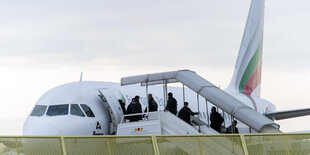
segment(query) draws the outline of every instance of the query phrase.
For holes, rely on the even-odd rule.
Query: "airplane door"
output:
[[[111,117],[110,128],[110,132],[111,134],[116,133],[117,127],[117,126],[120,122],[123,115],[123,113],[120,105],[117,99],[111,91],[107,89],[100,89],[99,92],[99,96],[104,104],[108,107],[108,111],[109,111]]]

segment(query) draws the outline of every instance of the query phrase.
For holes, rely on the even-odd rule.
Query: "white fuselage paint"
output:
[[[82,135],[105,134],[110,134],[110,116],[107,105],[105,105],[100,98],[98,90],[105,89],[108,94],[102,94],[106,97],[115,98],[114,100],[110,100],[110,104],[112,108],[117,109],[117,119],[120,120],[123,115],[120,104],[116,101],[124,96],[126,100],[126,108],[134,96],[139,95],[140,97],[140,102],[144,111],[147,105],[146,92],[146,88],[139,85],[122,86],[118,83],[102,82],[75,82],[71,83],[65,84],[52,89],[46,93],[37,101],[36,105],[45,105],[47,106],[65,104],[85,104],[89,106],[96,117],[87,117],[84,111],[85,117],[78,116],[70,114],[70,105],[68,115],[56,116],[46,116],[47,109],[43,116],[31,116],[30,114],[24,124],[23,131],[23,135]],[[159,86],[150,86],[148,90],[149,93],[153,94],[153,97],[158,104],[158,110],[163,110],[165,105],[164,100],[163,87]],[[199,116],[203,121],[208,122],[208,115],[210,114],[210,110],[213,105],[208,102],[208,108],[204,98],[199,97],[199,110],[201,114]],[[194,111],[198,111],[197,94],[186,87],[185,92],[185,101],[189,102],[189,107]],[[254,97],[254,99],[257,104],[257,108],[260,113],[275,111],[274,105],[263,99]],[[183,107],[183,87],[168,87],[168,92],[172,92],[178,103],[178,111]],[[253,108],[252,101],[246,96],[240,93],[227,91],[230,94],[252,108]],[[239,122],[238,127],[240,132],[245,133],[249,132],[249,128]],[[231,117],[225,113],[224,115],[226,128],[231,124]],[[101,128],[101,129],[96,128],[98,122]],[[219,110],[219,113],[223,115],[223,112]]]

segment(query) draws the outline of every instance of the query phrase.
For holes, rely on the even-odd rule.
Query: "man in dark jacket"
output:
[[[231,125],[227,128],[226,133],[239,133],[238,128],[236,127],[238,122],[235,120],[234,120],[232,124],[233,125]]]
[[[153,99],[152,94],[149,94],[148,96],[148,100],[149,112],[156,111],[157,111],[158,107],[158,106],[155,100]],[[145,112],[147,112],[147,106],[145,109]]]
[[[118,103],[119,102],[123,112],[123,114],[126,114],[125,105],[125,103],[120,99],[118,99]]]
[[[211,128],[212,128],[220,133],[220,128],[224,120],[222,116],[216,111],[216,107],[212,107],[210,116],[211,126],[210,124]]]
[[[167,105],[165,109],[166,110],[167,110],[176,115],[177,113],[177,102],[175,98],[173,98],[173,95],[170,91],[168,94],[168,98]]]
[[[188,106],[188,102],[184,102],[184,106],[179,112],[178,117],[183,120],[189,124],[191,124],[190,121],[190,116],[193,115],[191,116],[199,114],[199,112],[192,112],[190,108]]]
[[[142,109],[141,105],[139,101],[139,96],[135,96],[135,98],[131,100],[133,101],[128,105],[127,109],[126,114],[131,114],[142,113]],[[142,115],[137,115],[135,116],[128,116],[128,118],[130,121],[130,122],[142,120]]]

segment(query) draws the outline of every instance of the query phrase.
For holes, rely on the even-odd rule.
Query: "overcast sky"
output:
[[[250,5],[250,0],[198,0],[194,1],[184,0],[115,0],[111,1],[99,0],[44,0],[8,0],[0,2],[0,101],[1,107],[0,118],[1,124],[0,135],[21,135],[23,123],[38,99],[48,90],[58,85],[79,80],[80,72],[84,71],[84,80],[119,82],[121,77],[131,75],[185,69],[193,70],[216,85],[225,88],[231,79]],[[310,81],[309,40],[310,32],[310,2],[306,0],[266,0],[262,88],[262,97],[274,103],[278,110],[292,109],[310,107],[309,91]],[[279,121],[282,131],[310,130],[309,117]]]

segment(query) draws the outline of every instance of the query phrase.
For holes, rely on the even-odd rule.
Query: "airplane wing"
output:
[[[307,109],[298,109],[292,110],[278,111],[269,113],[265,113],[264,115],[269,118],[273,120],[279,120],[292,118],[299,117],[303,116],[310,115],[310,108],[305,108]]]

